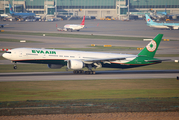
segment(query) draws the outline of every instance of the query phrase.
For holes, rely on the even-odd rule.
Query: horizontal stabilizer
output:
[[[144,60],[147,62],[158,62],[167,61],[171,61],[171,59],[162,59],[164,60],[159,59],[156,59],[152,60]]]

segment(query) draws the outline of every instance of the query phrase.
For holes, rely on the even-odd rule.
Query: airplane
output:
[[[85,24],[85,15],[82,20],[81,24],[66,24],[63,29],[59,28],[56,29],[59,31],[71,31],[72,32],[74,30],[80,31],[80,29],[84,28]]]
[[[166,8],[165,6],[165,11],[163,12],[156,12],[156,16],[160,19],[165,18],[166,20],[167,16]]]
[[[23,13],[25,12],[20,13],[14,12],[12,8],[11,4],[9,4],[9,9],[11,16],[21,18],[33,17],[37,14],[33,13]]]
[[[99,67],[114,68],[123,68],[121,69],[131,68],[155,64],[160,63],[163,61],[167,61],[166,59],[164,60],[154,58],[154,56],[157,50],[161,40],[163,36],[163,34],[158,34],[153,40],[149,42],[147,46],[138,54],[137,55],[127,54],[112,53],[94,52],[81,51],[67,50],[42,49],[38,48],[17,48],[11,49],[7,51],[2,56],[7,59],[12,61],[14,64],[14,69],[17,69],[16,63],[18,62],[27,63],[32,63],[47,64],[48,67],[54,69],[59,69],[64,66],[67,66],[67,70],[70,69],[74,70],[73,73],[76,74],[83,74],[81,73],[90,74],[96,74],[94,73],[96,72],[91,69],[101,68]],[[88,71],[81,70],[85,67],[88,68]]]
[[[152,21],[152,19],[146,14],[145,13],[147,24],[148,26],[156,28],[166,28],[171,30],[175,29],[179,29],[179,23],[159,23]]]

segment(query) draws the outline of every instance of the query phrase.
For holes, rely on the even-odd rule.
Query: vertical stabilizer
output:
[[[163,35],[164,34],[158,34],[144,49],[137,55],[140,56],[144,56],[148,57],[153,58],[155,54],[162,39]]]
[[[147,25],[148,24],[154,23],[150,17],[146,14],[145,13]]]
[[[82,21],[80,25],[85,25],[85,16],[84,16]]]
[[[14,13],[13,9],[12,8],[11,4],[9,4],[9,10],[10,14]]]

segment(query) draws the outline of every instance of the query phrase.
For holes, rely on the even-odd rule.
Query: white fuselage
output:
[[[79,30],[85,27],[83,26],[85,25],[75,24],[68,24],[63,27],[66,29]]]
[[[136,55],[124,54],[109,53],[97,52],[89,52],[81,51],[65,50],[61,50],[47,49],[29,48],[17,48],[15,49],[9,50],[8,52],[3,54],[3,57],[12,61],[17,62],[33,61],[42,60],[73,60],[73,59],[82,61],[85,60],[102,59],[119,58],[127,58],[124,60],[116,60],[112,62],[122,63],[129,62],[129,61],[134,59],[137,57]]]

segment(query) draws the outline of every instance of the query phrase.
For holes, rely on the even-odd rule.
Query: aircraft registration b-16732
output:
[[[149,65],[160,63],[167,60],[163,60],[155,58],[154,57],[154,56],[157,50],[163,36],[163,34],[158,34],[152,41],[148,43],[148,44],[140,53],[136,55],[126,54],[109,53],[97,52],[78,51],[70,50],[60,50],[48,49],[28,48],[16,48],[6,51],[2,56],[7,59],[10,60],[15,63],[14,68],[15,69],[17,69],[16,62],[32,63],[47,64],[49,68],[60,68],[67,65],[67,69],[71,69],[74,70],[74,73],[79,74],[83,73],[90,74],[95,74],[95,71],[91,70],[94,68],[106,67],[109,68],[120,68],[124,69],[127,68],[131,68]],[[81,69],[85,67],[89,68],[88,69],[88,71],[84,71]]]
[[[56,29],[59,31],[71,31],[72,33],[73,30],[80,31],[80,29],[84,28],[85,24],[85,15],[82,20],[81,24],[66,24],[63,29],[59,28]]]
[[[147,25],[151,27],[158,28],[166,28],[171,30],[175,29],[179,29],[179,23],[161,23],[153,22],[151,18],[146,14],[145,16],[146,16]]]

